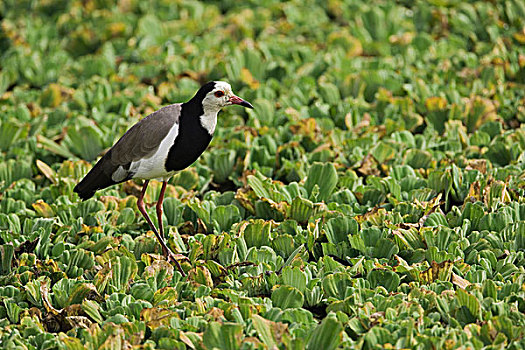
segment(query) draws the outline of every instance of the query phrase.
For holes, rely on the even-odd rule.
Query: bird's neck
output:
[[[210,136],[213,136],[216,127],[217,121],[217,115],[220,109],[215,106],[203,105],[201,101],[197,101],[195,98],[183,104],[188,111],[191,111],[191,115],[197,115],[199,119],[201,127],[205,129]]]
[[[212,139],[212,136],[200,118],[206,115],[200,103],[196,104],[184,103],[181,107],[178,134],[171,147],[166,160],[165,167],[167,171],[178,171],[186,168],[196,161],[208,146]]]
[[[200,117],[200,122],[203,128],[205,128],[210,135],[213,135],[214,132],[216,127],[217,121],[217,117],[218,111],[214,110],[206,110],[206,108],[204,108],[204,112]]]

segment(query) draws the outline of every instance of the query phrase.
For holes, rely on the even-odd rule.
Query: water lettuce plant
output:
[[[433,348],[518,349],[525,347],[525,128],[525,6],[523,1],[316,1],[210,1],[3,1],[0,5],[0,327],[0,347],[23,349],[240,349]],[[255,110],[230,110],[220,114],[215,139],[201,159],[169,180],[163,218],[169,243],[189,277],[184,277],[163,259],[155,238],[134,205],[140,184],[129,182],[100,191],[94,198],[81,203],[72,189],[94,162],[132,124],[163,105],[186,100],[204,80],[228,80],[245,99],[254,102]],[[149,204],[158,197],[161,183],[151,182],[145,197]]]

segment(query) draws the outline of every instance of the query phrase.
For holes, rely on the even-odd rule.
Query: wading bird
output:
[[[228,83],[219,81],[205,83],[192,99],[184,103],[168,105],[149,115],[130,128],[117,142],[96,164],[73,190],[84,200],[91,198],[97,190],[132,179],[140,179],[145,180],[137,202],[138,209],[144,217],[157,238],[168,261],[173,261],[181,273],[185,274],[175,257],[164,241],[162,219],[164,195],[169,178],[176,172],[189,166],[198,159],[210,143],[216,127],[218,113],[222,107],[235,104],[250,108],[254,108],[250,103],[233,94],[231,87]],[[158,179],[162,181],[162,187],[156,206],[159,230],[157,230],[146,211],[143,199],[150,179]]]

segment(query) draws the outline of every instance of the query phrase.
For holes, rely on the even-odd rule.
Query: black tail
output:
[[[117,183],[118,182],[113,181],[109,175],[103,170],[104,164],[105,159],[103,157],[74,188],[74,192],[76,192],[82,200],[86,200],[90,198],[94,195],[97,190],[102,189]]]
[[[86,200],[90,198],[95,194],[96,190],[89,190],[86,185],[85,187],[83,181],[82,181],[74,187],[74,192],[76,192],[82,200]]]

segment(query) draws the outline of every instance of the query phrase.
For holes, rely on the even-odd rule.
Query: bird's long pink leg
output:
[[[159,232],[161,237],[164,237],[163,224],[162,218],[163,210],[163,203],[165,192],[167,185],[167,181],[163,181],[161,191],[157,202],[156,209],[157,216],[158,220]]]
[[[176,259],[174,255],[164,241],[164,240],[157,230],[146,211],[144,203],[143,198],[146,192],[147,187],[149,183],[149,180],[146,180],[143,185],[142,191],[138,198],[137,205],[139,210],[144,217],[157,238],[163,250],[164,255],[167,257],[168,261],[173,260],[177,268],[184,277],[186,274]],[[161,195],[163,199],[165,187],[163,185],[163,191],[161,191]]]

